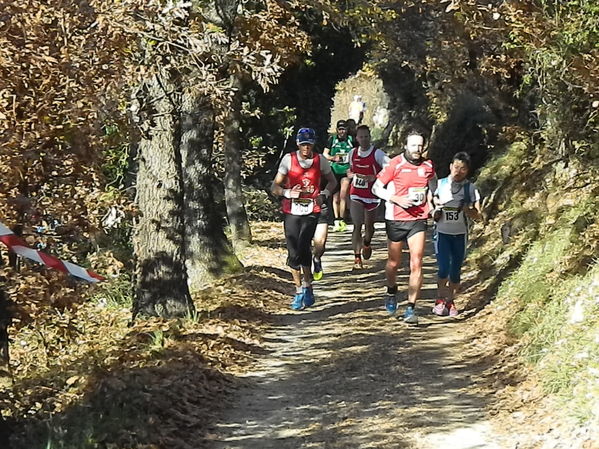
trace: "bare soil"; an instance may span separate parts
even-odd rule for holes
[[[316,305],[304,311],[296,312],[287,309],[275,315],[272,327],[264,335],[265,349],[269,352],[245,376],[244,384],[208,435],[209,446],[215,449],[256,448],[468,448],[491,449],[509,447],[505,436],[494,431],[487,418],[496,388],[483,373],[494,366],[493,353],[482,357],[480,348],[471,341],[472,335],[466,323],[468,314],[464,313],[456,319],[435,316],[431,312],[436,290],[435,279],[435,263],[430,246],[425,259],[423,289],[417,309],[420,319],[418,326],[407,325],[400,318],[403,306],[396,317],[389,317],[383,308],[384,272],[386,253],[384,230],[377,224],[372,257],[361,272],[351,271],[353,261],[349,233],[330,233],[328,250],[323,259],[325,277],[315,284]],[[401,269],[398,279],[400,289],[406,290],[408,270]]]

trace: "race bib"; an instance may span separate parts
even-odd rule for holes
[[[364,189],[368,187],[368,182],[365,177],[363,179],[362,175],[354,174],[354,176],[352,182],[355,188],[358,189]]]
[[[349,162],[349,153],[338,153],[339,158],[340,158],[338,163],[341,164],[348,164]]]
[[[310,215],[313,211],[314,205],[314,201],[309,198],[298,198],[292,199],[291,208],[291,215]]]
[[[445,221],[450,222],[457,222],[459,219],[460,214],[460,210],[457,208],[453,208],[447,207],[443,209]]]
[[[426,192],[427,188],[425,187],[412,187],[408,189],[408,196],[415,206],[419,206],[425,203],[426,197]]]

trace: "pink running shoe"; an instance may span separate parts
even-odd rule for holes
[[[449,311],[448,313],[450,317],[455,317],[458,315],[458,311],[454,303],[453,302],[449,304],[447,304]]]
[[[440,298],[435,301],[435,304],[432,310],[433,313],[439,316],[446,316],[450,313],[446,305],[446,301],[444,298]]]

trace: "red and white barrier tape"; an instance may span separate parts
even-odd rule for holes
[[[7,227],[0,222],[0,241],[6,245],[10,250],[19,255],[50,267],[64,272],[93,283],[105,280],[105,278],[93,272],[82,267],[66,261],[61,260],[37,250],[28,247],[24,240],[17,236]]]

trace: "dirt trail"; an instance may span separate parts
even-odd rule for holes
[[[211,432],[209,446],[215,449],[252,448],[407,448],[498,449],[504,447],[499,436],[493,434],[485,418],[485,406],[488,399],[476,385],[479,366],[463,348],[465,343],[460,328],[462,321],[436,317],[430,313],[435,292],[435,263],[429,246],[424,267],[425,283],[417,310],[420,316],[419,327],[409,326],[400,320],[387,316],[382,304],[386,252],[384,230],[377,224],[373,256],[361,273],[351,273],[352,253],[349,242],[350,233],[331,234],[324,260],[325,277],[315,285],[316,305],[306,311],[285,313],[266,336],[266,347],[269,352],[247,376],[247,386],[241,389],[228,412]],[[407,276],[405,268],[399,275],[400,291],[405,291]]]

